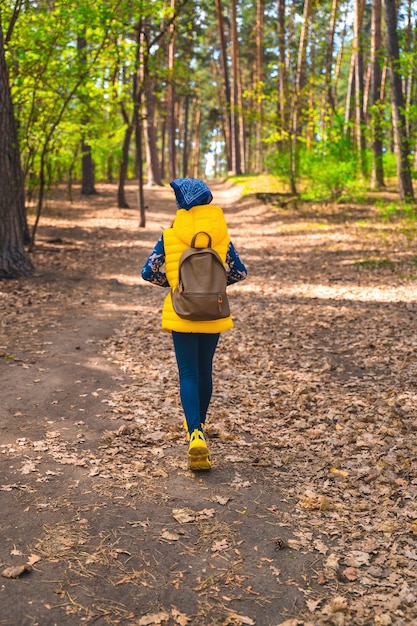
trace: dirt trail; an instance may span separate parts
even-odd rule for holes
[[[415,567],[417,532],[415,421],[416,381],[416,299],[414,234],[378,220],[372,206],[269,208],[248,197],[240,201],[237,187],[214,185],[214,201],[226,208],[232,238],[249,269],[250,280],[230,290],[236,328],[222,337],[215,365],[215,389],[209,424],[214,471],[199,476],[188,471],[175,364],[169,335],[160,332],[160,310],[165,292],[140,280],[141,266],[163,228],[169,225],[175,209],[170,188],[147,190],[148,228],[139,230],[136,210],[114,208],[115,189],[102,185],[99,196],[70,205],[59,192],[51,199],[40,229],[34,278],[0,284],[1,309],[0,372],[2,402],[0,409],[1,570],[31,562],[33,570],[15,579],[0,578],[0,624],[10,626],[107,624],[184,626],[410,624],[417,620]],[[135,205],[134,186],[129,195]]]

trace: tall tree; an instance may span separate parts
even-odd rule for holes
[[[311,0],[304,0],[303,17],[299,42],[297,64],[293,89],[291,118],[291,137],[289,143],[290,177],[291,192],[296,195],[297,191],[296,184],[298,174],[297,170],[298,166],[297,160],[298,156],[298,145],[300,137],[300,119],[303,91],[306,75],[306,54],[308,33],[311,7]]]
[[[227,166],[228,172],[232,172],[232,158],[231,139],[232,135],[231,116],[231,95],[226,41],[223,22],[224,20],[222,5],[221,0],[215,0],[220,48],[220,54],[222,73],[222,79],[224,95],[225,109],[225,114],[226,120],[224,125],[225,137],[225,143]]]
[[[278,39],[278,103],[280,127],[280,136],[281,138],[279,143],[280,147],[285,145],[289,130],[288,125],[288,75],[286,59],[286,0],[278,0],[278,29],[277,33]]]
[[[232,170],[233,174],[242,174],[241,164],[240,139],[240,131],[239,127],[241,118],[239,116],[239,50],[236,3],[236,0],[231,0],[231,28],[232,38],[231,55],[232,59],[231,68],[232,87],[231,92],[231,148]]]
[[[325,105],[329,105],[334,111],[335,105],[332,87],[333,54],[335,34],[337,15],[339,0],[332,0],[332,5],[331,16],[328,39],[328,44],[326,52],[325,67],[325,90],[323,95],[324,103]]]
[[[157,135],[155,121],[156,107],[157,103],[156,86],[156,80],[155,75],[157,68],[153,67],[151,72],[149,49],[151,41],[151,20],[149,15],[144,22],[144,35],[146,44],[143,55],[143,76],[144,86],[145,108],[143,117],[143,121],[145,136],[147,172],[147,185],[150,186],[156,185],[161,186],[162,184],[158,154],[157,141]],[[152,56],[156,56],[159,53],[159,51]]]
[[[166,91],[167,123],[168,145],[168,160],[169,176],[171,180],[175,179],[177,170],[176,165],[176,135],[175,112],[174,61],[175,63],[175,48],[176,26],[173,20],[169,27],[169,37],[168,50],[167,69],[168,75]],[[176,0],[170,0],[170,6],[173,13],[175,12],[176,4]]]
[[[34,268],[24,248],[25,241],[28,237],[24,192],[24,184],[21,166],[19,146],[17,131],[5,57],[4,40],[0,14],[0,190],[0,278],[9,278],[31,274]]]
[[[365,4],[364,0],[355,0],[354,31],[354,44],[355,76],[355,131],[357,143],[357,148],[361,166],[362,174],[366,176],[365,143],[365,136],[364,101],[364,73],[363,54],[362,50],[363,44],[362,34],[363,28],[364,10]]]
[[[254,78],[255,85],[256,111],[257,122],[255,130],[255,171],[260,172],[263,166],[262,135],[263,112],[262,97],[263,63],[263,54],[264,14],[264,4],[263,0],[256,0],[256,21],[255,25],[256,41],[255,67]]]
[[[387,37],[387,45],[389,60],[393,125],[394,131],[395,149],[397,157],[397,172],[399,183],[399,187],[400,199],[408,201],[414,201],[414,195],[411,172],[411,158],[409,141],[406,131],[406,121],[404,112],[405,108],[405,101],[402,89],[402,82],[400,70],[400,55],[397,28],[397,12],[395,0],[384,0],[385,18]]]
[[[86,139],[86,128],[88,128],[89,118],[86,112],[88,108],[88,99],[86,93],[81,93],[79,98],[84,109],[81,123],[82,127],[81,132],[81,158],[82,162],[81,173],[81,191],[82,195],[95,195],[97,192],[95,186],[95,177],[91,146]],[[78,35],[77,40],[77,48],[79,56],[79,62],[82,74],[85,78],[88,74],[88,70],[86,73],[87,61],[87,50],[86,29],[84,26],[83,33]]]
[[[371,110],[373,141],[373,159],[371,183],[372,187],[378,189],[384,186],[383,153],[382,107],[381,96],[382,72],[382,45],[381,30],[382,8],[381,0],[373,0],[372,8],[371,29],[371,102]]]

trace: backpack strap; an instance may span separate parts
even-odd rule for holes
[[[195,233],[191,241],[190,247],[198,249],[195,244],[197,236],[200,234],[203,234],[207,236],[208,238],[208,244],[206,247],[212,248],[212,239],[210,234],[204,231],[200,231],[196,233]]]

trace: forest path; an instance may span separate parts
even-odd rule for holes
[[[17,579],[0,579],[0,625],[157,624],[203,626],[343,624],[409,624],[417,620],[416,599],[417,481],[415,436],[416,374],[416,255],[414,226],[380,219],[374,205],[267,207],[249,197],[240,200],[236,186],[213,184],[214,202],[225,207],[231,236],[249,270],[249,280],[230,289],[235,329],[222,336],[215,362],[214,393],[209,419],[214,471],[201,475],[189,472],[171,337],[160,330],[160,311],[165,291],[142,282],[139,270],[163,229],[170,223],[175,210],[171,188],[146,190],[147,229],[139,229],[137,211],[114,208],[115,187],[102,185],[98,196],[69,203],[59,191],[50,199],[39,232],[35,278],[0,284],[1,310],[0,373],[2,402],[0,409],[1,570],[34,561],[34,571]],[[133,207],[137,196],[132,184],[128,194]]]

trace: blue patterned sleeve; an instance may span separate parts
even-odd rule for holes
[[[162,234],[142,269],[141,275],[143,279],[153,284],[163,287],[170,287],[163,267],[165,263],[165,252]]]
[[[232,242],[230,241],[226,257],[226,262],[228,269],[227,273],[228,277],[227,284],[230,285],[241,281],[247,278],[247,271],[245,266],[242,262],[240,258],[238,253],[234,247]]]

